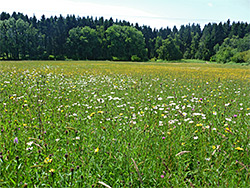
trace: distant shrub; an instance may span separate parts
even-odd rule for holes
[[[243,57],[240,52],[237,53],[230,59],[234,62],[239,63],[243,63],[244,62]]]
[[[112,59],[114,61],[119,61],[121,60],[117,57],[113,56]]]
[[[242,52],[241,53],[241,54],[243,57],[244,62],[249,63],[250,63],[250,50]]]
[[[56,55],[56,60],[65,60],[67,58],[65,56],[61,55],[57,56]]]
[[[49,55],[48,58],[50,60],[55,60],[55,56],[53,55]]]
[[[142,61],[141,58],[136,55],[134,55],[131,57],[131,61],[135,62],[139,62]]]
[[[154,57],[149,60],[153,62],[157,61],[157,59],[158,58]]]
[[[245,63],[243,62],[248,63],[250,63],[250,50],[242,52],[240,52],[236,53],[231,59],[233,62],[240,63]]]

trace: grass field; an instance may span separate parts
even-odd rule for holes
[[[199,63],[143,63],[121,62],[62,62],[58,61],[48,62],[0,62],[0,187],[104,187],[108,185],[112,187],[249,187],[250,179],[250,70],[250,66],[226,65]]]

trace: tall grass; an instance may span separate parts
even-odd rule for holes
[[[249,159],[250,141],[250,71],[249,67],[241,67],[234,65],[224,65],[193,63],[170,63],[90,62],[0,62],[0,187],[99,187],[103,186],[118,187],[249,187],[250,166]]]

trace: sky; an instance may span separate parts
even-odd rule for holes
[[[44,13],[45,17],[64,15],[62,16],[73,15],[83,17],[92,16],[97,18],[102,17],[108,20],[111,16],[115,20],[125,20],[131,23],[138,23],[140,26],[145,25],[159,29],[168,27],[172,29],[175,25],[178,29],[181,25],[194,24],[200,24],[202,28],[207,23],[213,23],[226,22],[229,18],[232,24],[233,21],[239,22],[238,21],[250,23],[250,0],[149,0],[74,0],[5,0],[1,2],[0,8],[0,12],[6,12],[11,14],[14,12],[20,12],[31,17],[35,15],[39,20]]]

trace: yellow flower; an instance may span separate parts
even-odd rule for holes
[[[96,112],[99,114],[103,114],[105,112],[101,111]]]
[[[50,173],[54,173],[56,171],[54,169],[50,169],[49,171]]]
[[[99,152],[99,148],[98,147],[95,149],[95,153]]]
[[[46,157],[44,161],[44,163],[46,163],[47,164],[52,162],[52,159],[49,159],[49,157]]]
[[[204,124],[196,124],[196,126],[202,126]]]
[[[234,149],[243,151],[244,149],[240,147],[237,147]]]
[[[91,117],[96,113],[94,112],[90,114],[90,118]]]
[[[216,146],[213,145],[212,148],[215,149],[216,149]]]
[[[231,129],[227,127],[225,128],[225,132],[228,132],[226,133],[231,132]]]

